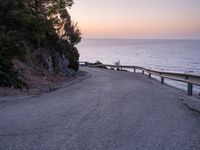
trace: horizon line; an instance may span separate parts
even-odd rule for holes
[[[82,40],[200,40],[200,38],[82,38]]]

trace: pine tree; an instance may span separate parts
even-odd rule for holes
[[[13,68],[12,61],[13,57],[19,59],[23,61],[26,53],[25,45],[30,45],[36,49],[41,48],[45,48],[47,49],[52,48],[56,50],[61,54],[64,54],[69,59],[70,63],[69,67],[77,71],[79,66],[78,62],[79,58],[78,49],[74,46],[79,43],[81,39],[81,33],[77,25],[73,23],[67,9],[71,7],[74,3],[73,0],[5,0],[0,0],[0,79],[0,86],[9,86],[14,85],[14,87],[20,87],[24,85],[19,79],[18,81],[17,75]]]

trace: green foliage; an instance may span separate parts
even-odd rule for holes
[[[0,28],[0,56],[4,56],[6,58],[10,59],[16,57],[21,60],[22,60],[26,59],[24,58],[25,52],[25,42],[21,40],[17,37],[17,32],[15,31],[11,31],[5,32],[5,28],[6,27],[2,26]]]
[[[13,65],[10,60],[4,57],[0,56],[0,80],[1,78],[0,82],[0,86],[7,86],[11,87],[12,86],[16,88],[21,88],[25,86],[26,86],[26,84],[20,80],[18,79],[17,74],[14,70],[13,72]]]
[[[80,70],[79,69],[79,64],[78,59],[79,61],[79,54],[77,48],[73,48],[70,52],[69,61],[70,62],[69,67],[70,68],[76,71]]]
[[[72,45],[77,45],[80,41],[81,43],[81,34],[80,30],[77,25],[78,24],[71,24],[70,26],[69,24],[69,28],[67,24],[66,27],[67,28],[69,29],[65,30],[67,34],[67,36],[69,40]]]
[[[16,32],[14,31],[5,32],[5,27],[1,26],[0,31],[0,71],[0,86],[12,86],[16,88],[20,88],[23,86],[25,86],[25,83],[24,83],[17,78],[17,73],[14,71],[12,62],[10,61],[15,57],[23,61],[25,59],[24,56],[25,53],[24,48],[24,42],[17,39]]]
[[[17,79],[17,74],[13,68],[12,59],[20,59],[21,61],[25,61],[25,57],[26,51],[25,45],[32,45],[30,47],[51,49],[52,48],[56,50],[61,54],[65,54],[70,62],[69,67],[77,71],[78,71],[79,66],[78,62],[79,58],[79,54],[77,48],[75,47],[81,40],[81,34],[80,30],[76,24],[72,23],[71,18],[67,10],[70,7],[74,4],[73,0],[5,0],[0,0],[0,60],[0,86],[9,86],[20,87],[24,85],[24,83]]]

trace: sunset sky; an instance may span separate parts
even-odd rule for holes
[[[200,38],[200,0],[74,0],[75,5],[69,10],[73,19],[78,22],[81,29],[83,33],[83,38]]]

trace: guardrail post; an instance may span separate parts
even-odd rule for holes
[[[144,70],[142,70],[142,74],[144,74]]]
[[[164,85],[164,77],[161,77],[161,84]]]
[[[187,92],[188,96],[192,96],[193,92],[193,84],[192,83],[188,83],[188,91]]]
[[[134,68],[134,74],[136,72],[136,68]]]
[[[149,73],[148,77],[151,78],[151,73]]]

